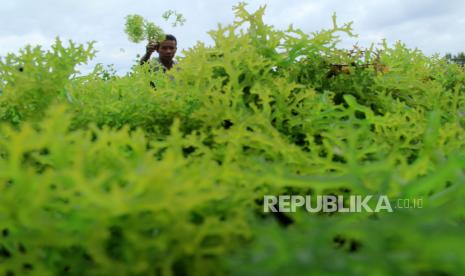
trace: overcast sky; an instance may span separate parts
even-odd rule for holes
[[[124,32],[124,17],[129,14],[139,14],[161,26],[166,32],[174,34],[178,39],[179,51],[194,46],[198,40],[208,44],[212,42],[206,32],[217,27],[217,23],[227,24],[232,22],[234,18],[232,8],[238,1],[215,0],[175,0],[171,1],[147,0],[0,0],[0,57],[10,52],[14,52],[28,44],[50,46],[58,35],[63,40],[71,39],[80,43],[95,40],[98,53],[91,66],[96,63],[113,64],[120,74],[125,74],[134,63],[137,54],[143,54],[145,50],[145,43],[137,44],[129,42]],[[359,41],[360,46],[378,42],[385,37],[390,44],[400,39],[410,47],[416,47],[429,54],[465,51],[465,0],[282,0],[250,0],[248,8],[249,12],[266,3],[265,23],[283,29],[292,24],[308,33],[330,27],[332,13],[336,12],[340,23],[352,21],[355,32],[360,35],[358,39],[344,41],[347,46]],[[161,18],[162,13],[170,9],[175,10],[183,14],[187,21],[184,26],[173,28]]]

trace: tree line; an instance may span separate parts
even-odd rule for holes
[[[460,53],[453,55],[450,53],[446,53],[446,54],[444,58],[449,62],[447,63],[455,63],[463,67],[465,64],[465,54],[464,52],[460,52]]]

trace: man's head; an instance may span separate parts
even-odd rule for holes
[[[159,54],[159,57],[162,62],[167,63],[171,63],[175,55],[177,48],[177,42],[176,38],[172,35],[168,33],[165,37],[165,40],[161,41],[156,49],[156,50]]]

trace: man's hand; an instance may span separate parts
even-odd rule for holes
[[[152,42],[154,41],[150,42],[149,42],[146,47],[146,54],[151,55],[154,51],[158,49],[159,45],[159,43],[157,42]]]
[[[141,66],[143,64],[149,60],[152,54],[155,50],[158,50],[159,44],[159,42],[155,42],[151,41],[153,42],[149,42],[146,47],[146,52],[142,58],[141,58],[140,62]]]

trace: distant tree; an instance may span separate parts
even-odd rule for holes
[[[461,52],[455,55],[450,54],[452,53],[445,53],[447,54],[443,57],[450,63],[455,63],[463,67],[465,64],[465,53],[463,52]]]

